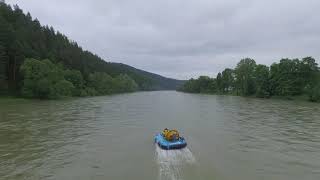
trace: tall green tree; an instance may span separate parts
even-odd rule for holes
[[[254,77],[254,72],[256,67],[256,63],[253,59],[247,58],[243,59],[237,64],[237,65],[235,69],[235,74],[236,84],[237,94],[246,96],[255,94],[256,91]]]
[[[288,96],[301,95],[303,92],[305,82],[305,78],[301,68],[301,62],[297,59],[281,59],[279,64],[274,63],[271,67],[271,81],[273,84],[273,89],[272,87],[273,93],[274,95],[283,96]]]
[[[312,86],[309,87],[311,88],[308,88],[308,92],[309,100],[315,102],[320,102],[320,73],[316,73],[314,79],[315,81]]]
[[[228,68],[226,69],[222,72],[221,81],[221,87],[222,93],[228,93],[232,91],[234,87],[234,71],[231,69]]]
[[[216,93],[218,92],[217,87],[218,89],[216,79],[213,79],[207,76],[201,76],[197,79],[191,79],[184,84],[180,90],[185,92],[196,93]]]
[[[0,15],[0,91],[3,92],[7,90],[8,86],[7,82],[8,78],[7,70],[8,66],[8,61],[9,61],[7,53],[7,48],[6,48],[10,42],[10,37],[9,26],[6,20]],[[0,11],[1,9],[1,3],[0,5]]]
[[[223,84],[222,75],[220,72],[217,74],[216,81],[217,86],[217,90],[219,93],[223,93],[223,88],[224,90]]]
[[[7,75],[6,71],[7,63],[8,60],[6,54],[4,46],[1,45],[1,42],[0,45],[0,94],[2,90],[3,91],[7,89]]]
[[[262,65],[261,64],[257,65],[254,72],[256,95],[258,97],[269,97],[270,95],[270,90],[269,73],[269,69],[266,65]]]
[[[281,77],[280,68],[278,63],[273,63],[270,67],[269,77],[270,87],[269,85],[270,91],[270,95],[272,96],[281,94],[279,93],[280,91],[280,85],[279,87]]]
[[[136,90],[138,89],[138,85],[137,84],[132,78],[125,74],[121,74],[114,78],[114,90],[112,90],[116,93],[131,92],[137,91]]]
[[[81,96],[83,89],[84,91],[85,82],[82,75],[80,71],[76,70],[68,70],[64,71],[64,77],[67,81],[71,82],[74,87],[74,89],[72,93],[73,96]]]
[[[23,62],[25,58],[25,57],[21,50],[22,49],[22,45],[20,41],[15,40],[11,45],[9,48],[8,57],[9,57],[8,66],[8,77],[10,89],[15,90],[18,88],[19,82],[21,79],[19,71],[20,67]]]
[[[197,81],[199,82],[197,83],[200,88],[199,89],[199,93],[209,93],[213,90],[210,89],[212,81],[210,77],[206,76],[200,76]]]
[[[200,85],[199,87],[198,83],[199,85],[198,80],[191,78],[190,80],[186,81],[180,89],[181,91],[193,93],[200,93]]]
[[[311,57],[306,57],[302,59],[301,64],[301,69],[300,67],[302,78],[303,76],[303,85],[307,90],[311,88],[317,84],[319,79],[318,78],[319,71],[318,64],[317,64],[315,59]]]
[[[104,95],[113,93],[114,82],[112,77],[106,73],[96,72],[89,75],[88,84],[89,87],[95,89],[99,96],[100,95]]]

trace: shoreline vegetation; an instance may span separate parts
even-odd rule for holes
[[[24,78],[22,83],[22,87],[21,96],[29,98],[52,99],[57,99],[62,97],[75,96],[82,97],[87,96],[91,96],[104,95],[128,92],[133,92],[138,90],[138,86],[134,80],[125,74],[121,74],[113,78],[106,73],[100,72],[96,72],[89,74],[89,77],[85,81],[80,71],[64,69],[62,64],[53,64],[50,60],[46,60],[26,59],[22,65],[20,69],[22,74]]]
[[[107,62],[95,54],[83,49],[76,43],[52,27],[41,25],[37,18],[32,18],[31,13],[25,13],[16,5],[12,7],[4,2],[0,2],[0,96],[11,96],[27,98],[48,99],[57,99],[65,97],[78,97],[104,95],[129,92],[138,91],[161,90],[173,90],[182,85],[183,81],[168,78],[148,72],[120,63]]]
[[[201,76],[197,79],[191,79],[185,82],[178,90],[179,91],[190,93],[202,93],[209,94],[230,95],[250,97],[283,99],[294,100],[306,100],[314,102],[320,102],[320,70],[314,58],[310,57],[306,57],[301,59],[281,59],[279,63],[274,63],[269,67],[265,65],[256,64],[255,59],[245,58],[240,61],[234,69],[226,68],[222,73],[218,73],[216,77],[212,78],[207,76]]]
[[[67,97],[77,97],[105,95],[138,91],[161,90],[176,90],[191,93],[198,93],[232,95],[265,98],[306,99],[313,102],[320,102],[320,73],[318,65],[313,57],[298,59],[281,59],[279,63],[274,63],[270,67],[256,63],[253,59],[247,58],[241,60],[234,69],[228,68],[214,77],[201,76],[197,79],[191,79],[187,81],[183,81],[167,78],[120,63],[107,62],[98,56],[88,51],[84,50],[76,43],[52,27],[41,25],[38,20],[31,17],[30,13],[25,13],[16,5],[12,7],[4,2],[0,2],[0,97],[34,98],[39,99],[57,99]]]

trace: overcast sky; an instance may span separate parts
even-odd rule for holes
[[[246,57],[254,58],[257,62],[269,65],[283,57],[296,58],[312,56],[318,60],[320,59],[320,0],[7,0],[6,2],[19,5],[25,12],[29,11],[34,18],[38,18],[41,23],[50,25],[75,41],[85,49],[97,54],[107,61],[120,62],[169,77],[184,79],[205,75],[213,76],[227,67],[233,68],[240,59]]]

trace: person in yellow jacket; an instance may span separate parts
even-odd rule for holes
[[[162,133],[166,140],[171,141],[178,140],[179,138],[179,132],[176,130],[170,130],[166,128],[162,131],[164,132]]]
[[[162,133],[162,134],[165,138],[166,136],[169,131],[169,129],[165,128]]]

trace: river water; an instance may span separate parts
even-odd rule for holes
[[[279,100],[271,100],[226,96],[188,94],[171,91],[159,91],[157,92],[143,92],[110,96],[71,99],[52,101],[28,100],[0,100],[0,179],[11,179],[18,180],[22,179],[75,180],[104,180],[108,179],[119,180],[127,179],[134,180],[206,180],[210,179],[225,180],[255,180],[259,179],[274,180],[315,180],[320,179],[320,104]],[[159,149],[154,143],[153,135],[166,127],[179,129],[188,142],[188,148],[178,151],[166,151]]]

